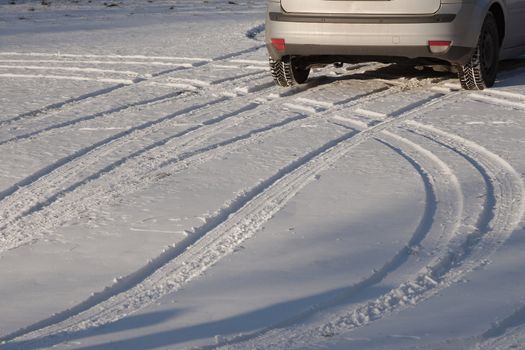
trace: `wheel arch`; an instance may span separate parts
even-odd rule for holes
[[[491,12],[495,18],[497,25],[498,29],[500,46],[503,46],[503,44],[506,34],[506,16],[503,5],[498,1],[494,1],[490,6],[487,12]]]

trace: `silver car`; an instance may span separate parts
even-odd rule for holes
[[[514,58],[525,53],[525,0],[269,0],[266,22],[266,42],[270,56],[270,66],[275,82],[281,86],[291,86],[303,83],[307,80],[311,67],[336,63],[355,63],[368,61],[389,62],[407,62],[419,65],[448,65],[457,70],[460,82],[465,89],[476,90],[491,87],[495,82],[499,60]]]

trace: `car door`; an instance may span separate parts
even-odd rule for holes
[[[340,14],[344,15],[363,14],[377,15],[384,14],[391,15],[432,14],[438,11],[441,5],[441,0],[281,0],[281,5],[284,11],[292,13]]]
[[[507,0],[507,12],[509,21],[507,35],[506,44],[506,48],[515,48],[521,46],[525,46],[525,0]]]

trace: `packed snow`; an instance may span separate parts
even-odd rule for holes
[[[268,71],[264,35],[265,2],[260,0],[202,0],[56,1],[0,0],[0,316],[0,349],[331,349],[388,350],[415,349],[525,349],[525,60],[503,62],[495,88],[479,92],[462,91],[453,75],[373,62],[317,69],[306,85],[291,89],[276,88]]]

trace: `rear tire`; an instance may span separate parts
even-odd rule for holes
[[[489,12],[482,27],[478,44],[470,60],[467,64],[458,66],[458,76],[462,87],[467,90],[482,90],[493,86],[495,81],[498,70],[499,59],[500,43],[497,23],[493,15]]]
[[[305,83],[307,80],[310,72],[310,68],[305,68],[300,66],[296,64],[292,58],[289,58],[274,60],[270,57],[269,61],[271,73],[275,83],[279,86],[284,87],[290,87]]]

